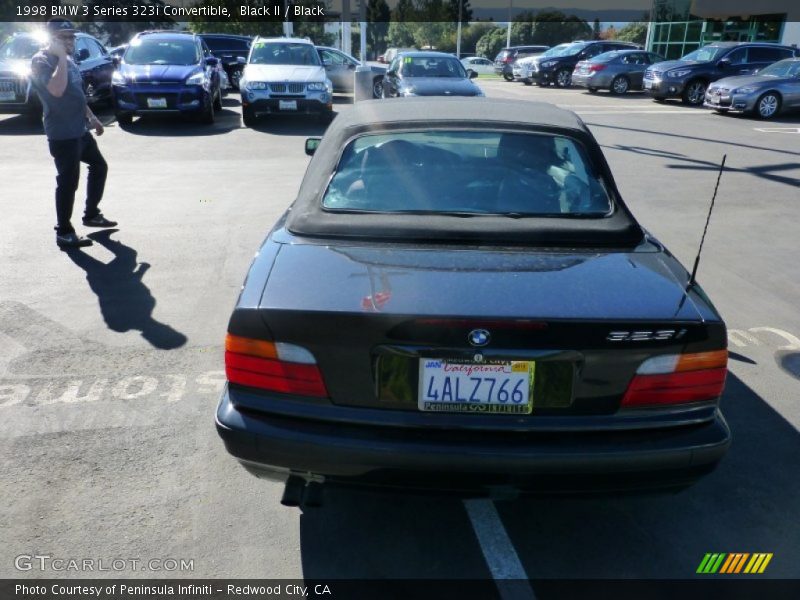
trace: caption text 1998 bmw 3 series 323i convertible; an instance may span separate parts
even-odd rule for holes
[[[360,103],[336,119],[314,153],[316,140],[308,140],[306,150],[313,156],[295,202],[270,233],[253,262],[228,326],[225,359],[228,382],[216,414],[216,426],[229,452],[254,474],[287,480],[284,504],[319,503],[321,484],[352,483],[465,491],[565,491],[684,485],[712,470],[728,448],[731,434],[718,406],[727,370],[726,327],[713,306],[677,260],[637,222],[623,202],[598,144],[578,116],[545,103],[443,98]]]

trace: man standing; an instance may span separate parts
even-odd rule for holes
[[[57,223],[56,228],[56,244],[62,248],[72,248],[92,245],[92,240],[77,235],[71,223],[74,202],[80,175],[80,162],[88,163],[87,193],[83,224],[88,227],[115,227],[117,223],[104,218],[98,207],[103,195],[107,173],[107,165],[89,129],[93,129],[98,137],[103,134],[104,129],[102,124],[89,108],[84,93],[80,71],[73,61],[76,31],[71,22],[65,19],[51,19],[47,24],[50,41],[48,47],[37,53],[32,60],[32,84],[38,94],[44,109],[44,128],[48,139],[49,149],[57,169],[56,202]]]

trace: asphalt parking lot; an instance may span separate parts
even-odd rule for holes
[[[800,217],[800,117],[782,117],[767,123],[748,118],[719,116],[675,103],[657,104],[638,93],[622,97],[480,80],[488,96],[550,101],[579,113],[602,145],[623,196],[639,220],[688,267],[693,263],[723,153],[728,158],[697,277],[729,326],[730,372],[722,406],[735,436],[732,448],[717,470],[689,490],[662,495],[523,498],[498,502],[371,492],[330,490],[324,508],[301,511],[280,506],[281,486],[252,478],[227,455],[213,427],[213,413],[224,378],[222,356],[227,320],[251,258],[273,223],[293,199],[308,162],[302,140],[325,129],[313,119],[272,119],[256,129],[242,129],[239,102],[229,95],[214,127],[152,118],[121,129],[108,111],[100,113],[108,128],[98,143],[111,167],[103,211],[121,224],[118,231],[92,234],[96,244],[84,252],[64,253],[57,249],[52,231],[54,171],[43,134],[20,117],[0,116],[0,185],[4,214],[0,224],[0,482],[2,490],[0,577],[76,577],[77,573],[16,569],[16,556],[39,554],[68,558],[192,559],[194,570],[179,572],[130,570],[79,576],[314,578],[692,578],[706,552],[774,553],[764,578],[800,578],[799,478],[800,274],[797,227]],[[351,108],[344,98],[335,107],[340,113]]]

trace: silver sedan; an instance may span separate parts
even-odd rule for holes
[[[593,93],[600,89],[608,89],[612,94],[621,95],[631,90],[642,90],[644,71],[648,66],[666,60],[661,56],[654,53],[635,49],[633,50],[619,50],[602,53],[591,59],[579,62],[574,69],[572,76],[572,84],[584,88]]]
[[[763,119],[770,119],[782,111],[800,110],[800,58],[790,58],[773,63],[756,74],[723,78],[711,84],[705,95],[704,106],[721,113],[732,111],[752,113]]]

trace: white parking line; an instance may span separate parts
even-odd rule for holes
[[[488,567],[497,586],[500,595],[503,600],[535,600],[535,594],[527,581],[528,577],[498,514],[493,501],[482,499],[465,500],[464,504]]]
[[[573,111],[579,114],[597,115],[606,114],[622,115],[633,114],[670,114],[693,115],[708,115],[709,113],[705,111],[691,110],[668,110],[605,110],[587,111],[583,110]]]

